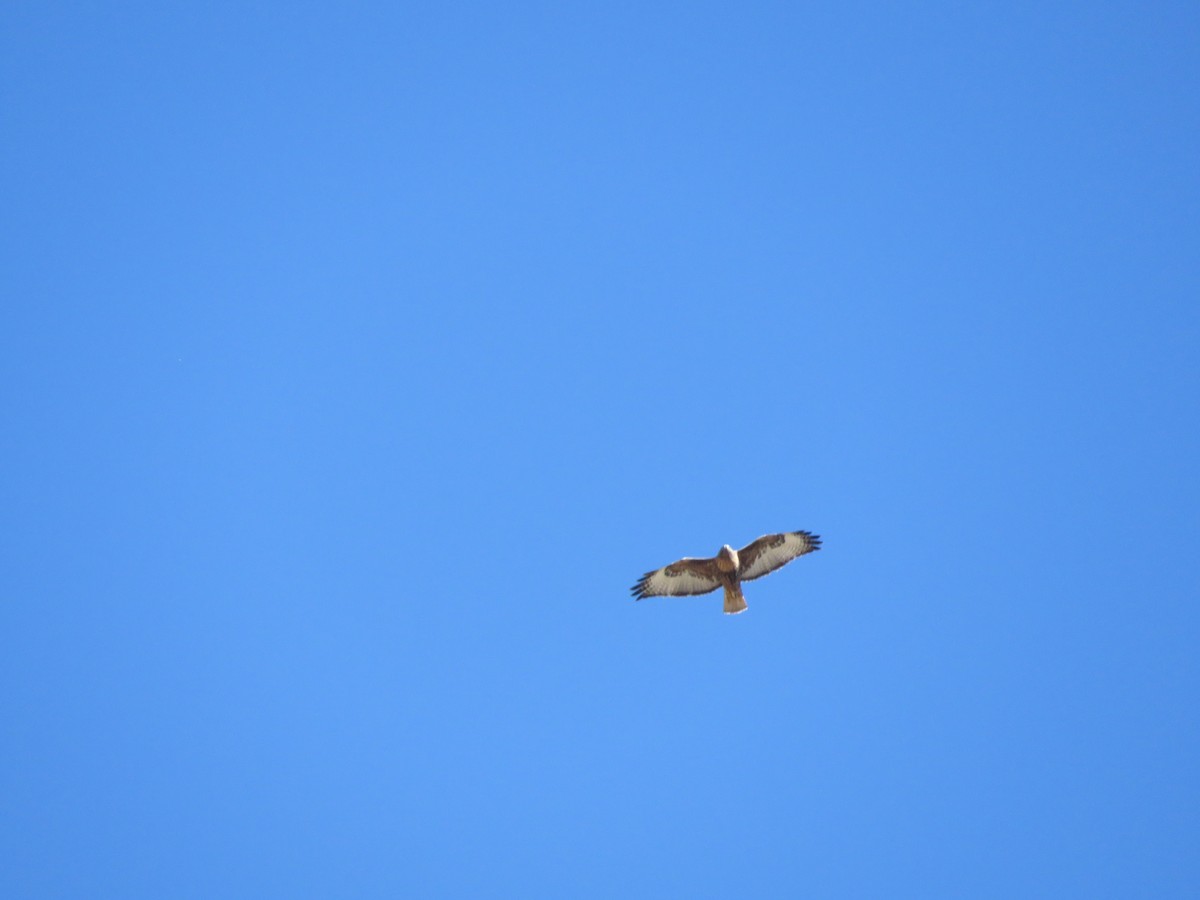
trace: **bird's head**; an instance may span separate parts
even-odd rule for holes
[[[727,544],[722,546],[718,554],[718,558],[722,559],[732,564],[735,569],[738,564],[738,557],[736,552]]]

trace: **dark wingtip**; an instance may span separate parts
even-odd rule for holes
[[[649,596],[647,583],[650,578],[657,570],[652,570],[643,575],[630,590],[635,600],[639,600]]]
[[[794,533],[802,536],[807,540],[810,545],[810,550],[813,551],[821,549],[822,544],[822,540],[820,536],[811,532],[801,530]]]

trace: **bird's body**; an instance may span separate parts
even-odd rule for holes
[[[763,576],[800,556],[821,548],[821,537],[805,531],[762,536],[737,552],[725,544],[713,558],[685,558],[660,569],[647,572],[632,588],[633,597],[638,600],[648,596],[700,595],[724,587],[724,613],[734,614],[744,611],[747,606],[741,587],[742,582]]]

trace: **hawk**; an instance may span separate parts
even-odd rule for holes
[[[781,567],[799,556],[818,550],[821,545],[821,537],[806,531],[763,535],[737,552],[725,544],[714,558],[685,558],[662,568],[648,572],[630,589],[636,601],[651,596],[702,595],[724,587],[724,613],[736,614],[745,610],[747,605],[741,589],[741,582],[756,579]]]

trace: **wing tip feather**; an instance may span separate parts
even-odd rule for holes
[[[646,573],[634,584],[630,590],[632,596],[635,601],[639,601],[649,595],[649,579],[655,574],[655,570]]]
[[[805,539],[809,546],[809,551],[813,551],[821,549],[822,544],[822,540],[821,536],[808,531],[801,530],[792,533]]]

